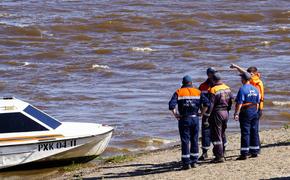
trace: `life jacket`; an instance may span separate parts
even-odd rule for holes
[[[264,86],[262,80],[259,78],[261,77],[260,73],[253,75],[250,81],[250,85],[251,84],[258,89],[260,96],[260,100],[259,109],[261,109],[262,110],[264,106]]]
[[[213,110],[230,110],[232,102],[231,102],[233,97],[231,93],[230,87],[229,87],[223,83],[216,85],[211,88],[209,93],[215,96],[215,102],[210,102],[214,104]]]
[[[193,115],[197,115],[198,111],[200,107],[200,97],[201,93],[200,90],[197,89],[192,87],[182,87],[176,91],[176,93],[178,97],[178,108],[180,115],[184,116]]]
[[[223,83],[219,85],[216,85],[210,89],[210,93],[215,94],[216,94],[222,91],[226,90],[230,90],[230,87],[229,87]]]

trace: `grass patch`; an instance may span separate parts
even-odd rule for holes
[[[290,124],[284,124],[283,127],[285,129],[289,129],[290,128]]]
[[[98,156],[93,160],[102,161],[106,159],[102,158],[104,157]]]
[[[128,162],[134,160],[134,157],[129,155],[119,155],[117,156],[110,157],[104,160],[106,161],[104,162],[109,163],[117,163]]]
[[[60,169],[60,171],[65,172],[70,172],[78,170],[82,168],[82,165],[77,163],[75,163],[73,162],[72,164],[64,167]]]

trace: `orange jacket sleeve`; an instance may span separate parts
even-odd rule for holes
[[[258,84],[257,82],[258,89],[260,93],[260,109],[262,110],[264,107],[264,86],[262,81],[261,80]]]

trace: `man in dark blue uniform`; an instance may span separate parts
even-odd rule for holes
[[[169,110],[171,110],[173,114],[178,121],[178,124],[181,142],[182,155],[183,169],[189,169],[192,167],[196,167],[199,154],[198,145],[199,120],[198,116],[198,112],[203,104],[204,108],[209,106],[209,102],[207,98],[197,89],[193,87],[192,82],[192,78],[189,76],[183,76],[182,87],[175,92],[172,97],[169,103]],[[176,106],[178,104],[178,111],[177,113]]]
[[[210,148],[211,142],[210,128],[209,123],[207,118],[205,122],[203,117],[202,121],[201,130],[202,131],[201,133],[202,139],[201,137],[202,147],[202,154],[199,158],[198,160],[201,161],[205,160],[208,157],[207,152]],[[200,83],[199,89],[201,92],[202,93],[209,99],[209,94],[210,90],[213,85],[213,77],[216,72],[217,72],[214,68],[210,67],[211,68],[208,68],[206,72],[207,76],[208,77],[206,81],[201,84]]]
[[[234,117],[235,121],[239,120],[240,124],[241,132],[241,143],[240,156],[236,160],[246,160],[248,155],[251,155],[252,158],[257,157],[260,149],[259,134],[259,121],[258,110],[260,101],[259,92],[254,86],[250,84],[251,74],[246,72],[240,75],[243,86],[240,88],[236,98],[236,107]]]

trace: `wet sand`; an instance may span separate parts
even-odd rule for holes
[[[83,167],[71,172],[65,172],[56,176],[54,175],[50,176],[50,178],[64,179],[73,179],[77,178],[90,179],[268,179],[273,178],[286,179],[290,179],[290,128],[281,128],[283,129],[267,130],[260,132],[262,147],[262,154],[257,158],[250,158],[244,161],[237,161],[235,160],[239,154],[240,140],[240,134],[233,134],[229,135],[229,144],[226,157],[226,163],[214,164],[209,163],[213,155],[210,155],[208,160],[201,162],[197,168],[184,171],[185,170],[180,170],[180,147],[176,146],[171,148],[143,154],[139,155],[134,155],[130,161],[121,163],[106,163],[96,166]]]

